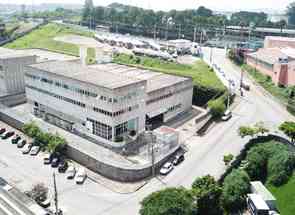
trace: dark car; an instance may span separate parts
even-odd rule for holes
[[[17,143],[17,148],[21,148],[26,144],[26,140],[22,140]]]
[[[16,134],[12,140],[11,141],[12,144],[17,144],[21,139],[21,137],[20,136]]]
[[[16,132],[11,131],[9,132],[7,132],[2,138],[3,140],[4,138],[4,140],[9,138],[13,136],[15,133]]]
[[[51,166],[51,167],[55,168],[58,167],[60,161],[59,157],[55,157],[52,159]]]
[[[58,172],[62,173],[66,172],[67,168],[68,168],[68,164],[67,161],[63,160],[59,163],[58,168]]]
[[[0,128],[0,134],[4,134],[2,133],[6,132],[6,129],[4,128]]]
[[[175,155],[175,156],[173,160],[173,164],[176,165],[177,165],[184,161],[184,155],[182,154],[179,154]]]

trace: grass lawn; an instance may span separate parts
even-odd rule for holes
[[[95,53],[95,49],[93,48],[88,48],[87,51],[87,60],[86,60],[88,65],[95,64],[96,58]]]
[[[66,43],[54,40],[55,37],[70,34],[92,37],[92,33],[87,32],[83,32],[72,28],[56,24],[50,23],[44,26],[43,26],[36,30],[35,30],[28,34],[10,43],[5,45],[6,48],[17,49],[24,49],[37,48],[46,49],[51,51],[63,53],[78,56],[79,54],[79,50],[77,46],[73,44]]]
[[[271,192],[277,199],[277,205],[279,210],[282,215],[294,215],[295,213],[295,173],[292,178],[288,181],[288,183],[280,187],[268,186],[268,188]]]
[[[225,87],[216,75],[204,61],[198,59],[194,65],[176,64],[178,63],[164,61],[156,58],[144,57],[138,57],[122,54],[121,54],[114,57],[114,62],[116,63],[128,65],[137,66],[145,69],[149,69],[169,74],[177,75],[182,76],[192,77],[194,85],[207,88],[213,89],[219,91],[225,91]]]
[[[290,89],[287,87],[281,87],[277,86],[272,82],[271,78],[261,73],[250,66],[248,65],[243,65],[242,68],[247,71],[247,73],[251,75],[261,86],[274,96],[284,103],[287,103],[288,101],[289,93]]]

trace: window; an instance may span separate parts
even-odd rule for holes
[[[128,122],[123,122],[125,123],[120,124],[115,127],[115,136],[118,137],[116,136],[121,136],[127,132],[128,130]]]
[[[87,118],[87,122],[88,121],[92,123],[92,132],[93,134],[108,140],[111,140],[112,138],[112,127],[103,123],[97,121],[89,118]]]
[[[0,65],[0,71],[3,71],[4,69],[2,65]]]

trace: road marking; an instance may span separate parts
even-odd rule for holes
[[[20,214],[23,215],[27,215],[22,211],[16,206],[15,205],[14,203],[13,203],[7,198],[2,194],[0,194],[0,198],[2,198],[6,203]]]

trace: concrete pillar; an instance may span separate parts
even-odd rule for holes
[[[87,65],[87,51],[88,47],[82,46],[80,46],[79,53],[82,66],[83,65]]]

